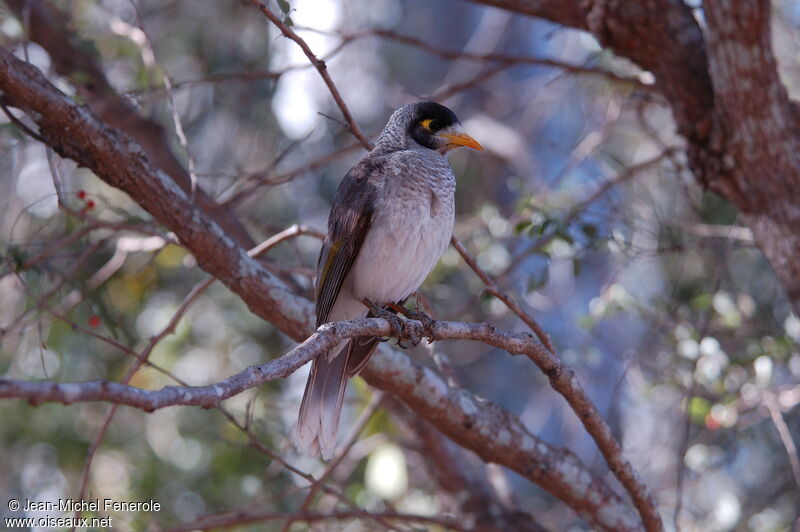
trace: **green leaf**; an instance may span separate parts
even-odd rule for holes
[[[691,306],[696,310],[705,310],[710,308],[712,302],[712,298],[711,294],[707,293],[703,293],[698,295],[691,300]]]
[[[690,400],[688,411],[690,418],[695,424],[704,424],[706,417],[710,411],[712,406],[710,402],[704,398],[695,396]]]
[[[291,6],[287,0],[277,0],[278,5],[282,12],[287,15],[289,14],[291,10]]]
[[[92,81],[91,75],[87,72],[83,70],[75,70],[70,73],[71,79],[75,82],[80,85],[84,85]]]
[[[538,235],[542,235],[547,229],[555,223],[552,219],[548,218],[538,226],[532,226],[530,230],[532,237],[534,229],[538,230]]]
[[[531,227],[533,226],[532,222],[528,220],[524,221],[522,221],[516,224],[514,228],[514,232],[518,235],[527,230]]]

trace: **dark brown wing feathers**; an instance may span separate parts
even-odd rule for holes
[[[362,161],[351,169],[343,180],[334,199],[328,225],[328,232],[322,246],[317,268],[316,310],[317,326],[328,322],[331,311],[346,276],[353,264],[371,224],[376,186],[375,176],[380,174],[381,166],[379,161],[370,159]]]

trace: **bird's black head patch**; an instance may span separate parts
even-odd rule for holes
[[[434,102],[420,102],[415,104],[414,112],[414,118],[409,125],[408,133],[415,141],[421,145],[434,150],[440,148],[442,144],[442,140],[436,136],[437,132],[460,122],[455,115],[449,108]]]

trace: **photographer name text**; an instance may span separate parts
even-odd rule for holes
[[[159,512],[162,506],[159,502],[151,500],[145,501],[117,501],[107,498],[105,499],[84,500],[66,499],[61,499],[57,501],[36,501],[28,499],[24,500],[25,506],[21,509],[26,512],[110,512]]]

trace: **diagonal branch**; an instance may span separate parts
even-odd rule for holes
[[[8,104],[25,111],[38,126],[40,134],[58,153],[92,169],[105,182],[128,193],[133,199],[176,234],[184,246],[194,255],[200,266],[241,297],[252,311],[298,341],[312,328],[312,306],[308,300],[291,292],[286,285],[232,240],[189,201],[188,195],[160,170],[154,167],[139,146],[125,134],[101,123],[91,111],[77,105],[51,85],[39,70],[0,48],[0,88]],[[514,416],[494,406],[477,403],[467,391],[449,389],[439,377],[400,354],[384,351],[363,373],[370,384],[390,392],[458,443],[484,458],[507,466],[540,485],[601,528],[615,530],[637,530],[638,524],[626,505],[602,481],[588,473],[572,454],[537,442]],[[163,397],[115,383],[65,384],[2,381],[18,396],[34,399],[48,397],[60,401],[102,400],[111,389],[123,404],[138,405],[150,409],[169,404],[198,404],[210,407],[242,390],[264,381],[261,370],[276,378],[292,371],[321,351],[332,347],[338,340],[323,330],[308,340],[319,344],[312,350],[306,342],[288,358],[277,359],[269,368],[253,368],[214,386],[204,387],[188,398],[184,388],[168,389]],[[583,392],[569,370],[544,355],[542,346],[528,335],[499,334],[489,326],[441,322],[436,333],[442,338],[495,339],[490,343],[514,353],[524,353],[537,361],[561,390]],[[385,322],[366,320],[354,335],[384,336],[389,331]],[[585,394],[573,396],[570,402],[580,417],[597,415]],[[602,420],[588,420],[601,425]],[[616,463],[624,463],[620,455]]]
[[[254,313],[276,325],[279,329],[296,339],[303,337],[313,321],[311,302],[297,297],[288,286],[227,235],[221,226],[206,216],[190,200],[189,195],[159,168],[154,166],[140,146],[124,133],[105,125],[87,108],[78,106],[68,97],[53,87],[39,70],[0,48],[0,87],[8,104],[23,110],[33,118],[39,127],[39,133],[58,153],[92,169],[105,182],[128,193],[135,201],[162,223],[174,231],[180,241],[194,256],[202,268],[240,295]]]
[[[461,242],[453,235],[451,243],[463,259],[484,283],[488,291],[495,297],[499,299],[527,325],[536,335],[540,343],[536,349],[525,353],[550,379],[551,386],[565,398],[597,445],[612,472],[619,480],[631,497],[642,518],[643,523],[648,530],[661,530],[662,525],[655,502],[643,480],[624,456],[621,448],[610,428],[586,394],[574,374],[573,370],[564,364],[558,356],[548,336],[532,316],[526,313],[512,297],[501,290],[495,281],[479,267],[477,263],[468,253]]]
[[[460,445],[472,450],[485,460],[509,467],[565,502],[589,522],[606,530],[638,530],[638,521],[618,495],[609,489],[603,480],[593,474],[568,450],[553,447],[530,434],[516,417],[492,403],[479,401],[467,391],[448,388],[439,376],[400,353],[383,348],[364,371],[369,383],[392,393]],[[35,382],[0,378],[0,398],[22,398],[34,403],[57,401],[67,404],[99,400],[132,406],[148,411],[175,405],[195,405],[207,408],[216,407],[224,400],[271,380],[287,376],[319,354],[328,351],[343,339],[367,336],[392,336],[392,329],[387,320],[372,318],[323,325],[305,341],[286,354],[259,366],[254,366],[213,385],[192,387],[169,386],[158,390],[144,390],[115,382],[99,381],[80,383]],[[435,322],[432,332],[437,339],[461,339],[478,341],[533,358],[542,351],[541,345],[531,335],[500,331],[487,323]],[[408,321],[405,326],[414,329],[419,336],[427,334],[420,322]]]
[[[365,149],[372,150],[372,145],[353,118],[347,106],[337,88],[333,82],[327,70],[326,63],[315,55],[306,42],[284,23],[262,2],[258,0],[250,0],[251,4],[262,12],[281,32],[285,36],[298,44],[312,65],[316,68],[340,110],[341,111],[348,130],[355,136]]]
[[[587,29],[586,14],[584,6],[585,2],[578,0],[470,0],[476,3],[483,4],[531,16],[547,19],[563,25],[583,29]]]
[[[399,424],[401,430],[409,436],[413,436],[412,450],[417,450],[420,458],[424,461],[430,478],[438,485],[437,493],[438,497],[444,497],[447,505],[444,510],[449,513],[449,507],[464,521],[474,523],[475,527],[483,532],[503,532],[511,530],[518,532],[543,532],[547,530],[539,524],[531,513],[521,510],[514,501],[501,500],[484,479],[488,471],[489,467],[479,462],[474,469],[465,461],[467,453],[449,441],[435,427],[395,401],[387,401],[387,407]]]
[[[522,309],[518,303],[508,294],[502,291],[494,280],[478,265],[476,260],[469,254],[461,241],[457,237],[451,236],[451,244],[467,264],[481,280],[490,294],[499,299],[531,329],[536,335],[540,341],[550,352],[555,353],[555,349],[548,335],[534,319]]]
[[[705,183],[737,206],[745,223],[752,229],[755,241],[771,264],[796,312],[800,313],[800,219],[800,159],[796,156],[800,150],[800,103],[791,100],[778,72],[777,61],[773,48],[771,3],[767,0],[753,0],[746,2],[727,0],[711,0],[704,3],[704,15],[707,21],[707,44],[709,59],[709,71],[713,79],[716,143],[725,149],[722,164],[717,173],[706,176]]]
[[[654,88],[635,77],[626,77],[605,69],[566,62],[550,58],[537,57],[525,55],[492,52],[486,53],[476,53],[465,50],[456,51],[437,47],[421,39],[383,28],[373,28],[349,33],[333,31],[328,31],[307,27],[298,29],[329,35],[339,36],[342,40],[342,44],[349,43],[365,37],[376,37],[396,42],[419,49],[429,54],[449,60],[463,60],[477,62],[496,62],[505,63],[510,66],[531,65],[548,67],[576,74],[602,77],[611,82],[650,92]]]
[[[790,99],[778,71],[771,36],[771,2],[767,0],[710,0],[702,4],[703,29],[688,2],[680,0],[651,0],[639,2],[620,0],[471,0],[476,2],[546,19],[559,24],[589,31],[604,46],[655,74],[655,89],[664,95],[672,111],[678,133],[685,138],[689,166],[698,182],[736,205],[778,278],[796,312],[800,312],[800,247],[800,213],[795,207],[800,201],[800,162],[796,156],[800,146],[800,104]]]
[[[150,160],[159,167],[185,191],[192,191],[192,179],[180,161],[170,149],[167,136],[162,126],[151,120],[141,117],[135,107],[126,99],[116,92],[93,56],[87,52],[88,46],[69,30],[65,22],[66,14],[50,3],[40,0],[6,0],[8,5],[21,21],[26,21],[30,39],[44,48],[49,54],[56,72],[70,80],[79,94],[104,122],[125,132],[137,141],[147,154]],[[202,211],[245,248],[255,244],[235,215],[224,206],[219,205],[204,190],[197,188],[195,200]]]
[[[775,394],[769,392],[764,394],[764,403],[770,415],[772,421],[779,435],[787,454],[797,490],[800,490],[800,460],[798,457],[797,447],[792,436],[791,430],[786,422],[780,409],[780,405]]]
[[[193,532],[197,530],[221,530],[231,528],[240,528],[244,525],[252,525],[257,524],[263,527],[268,522],[281,521],[302,522],[307,524],[363,519],[373,519],[383,522],[395,520],[399,523],[408,524],[412,523],[457,532],[479,532],[474,529],[465,527],[452,518],[426,515],[392,512],[369,512],[362,510],[337,510],[333,512],[319,513],[315,512],[285,513],[272,512],[252,513],[244,512],[226,513],[204,517],[196,521],[168,528],[160,529],[164,532]],[[347,526],[343,523],[335,528],[343,531]]]

